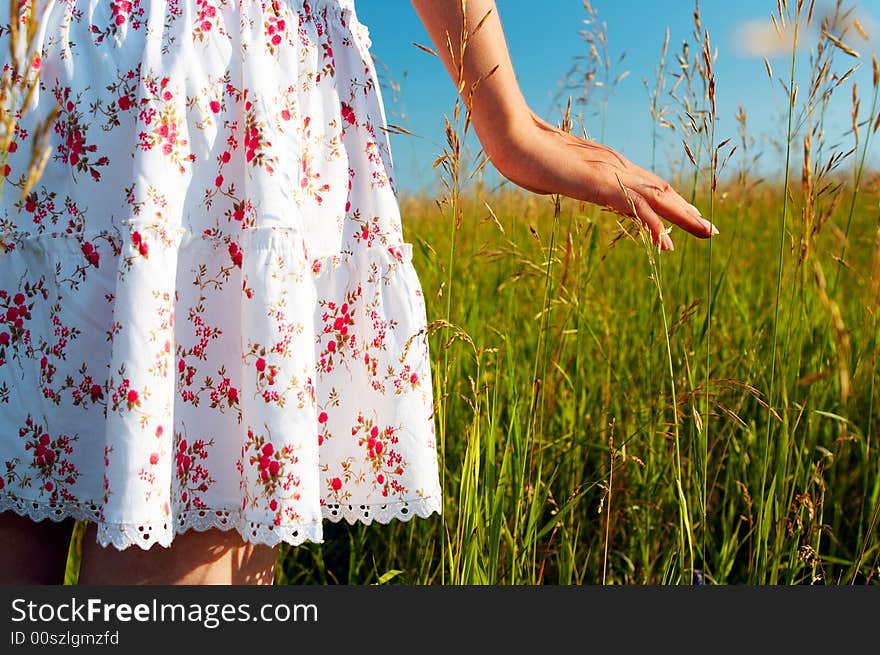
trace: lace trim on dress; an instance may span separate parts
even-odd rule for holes
[[[192,529],[199,531],[215,528],[226,531],[236,529],[245,541],[273,546],[284,543],[296,546],[306,542],[323,543],[321,520],[297,525],[278,525],[249,521],[244,515],[226,510],[185,510],[175,515],[172,528],[167,524],[126,524],[99,521],[99,505],[70,502],[38,502],[7,494],[0,496],[0,511],[10,510],[21,516],[26,516],[35,521],[51,520],[56,522],[70,518],[98,523],[98,541],[103,546],[111,545],[121,550],[133,545],[146,549],[157,543],[164,547],[170,546],[174,536]],[[416,516],[426,518],[435,513],[440,514],[442,505],[437,497],[402,500],[378,505],[322,505],[322,518],[336,523],[344,519],[351,525],[360,522],[368,525],[374,522],[388,524],[395,520],[408,521]]]

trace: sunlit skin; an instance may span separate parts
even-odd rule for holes
[[[480,29],[469,36],[462,68],[462,80],[465,99],[471,106],[473,126],[483,148],[499,172],[520,187],[541,194],[558,194],[604,206],[626,215],[642,219],[662,251],[674,248],[663,219],[700,238],[712,237],[713,227],[663,179],[631,162],[607,146],[573,136],[539,118],[528,108],[517,82],[494,0],[467,0],[465,17],[471,30],[488,14]],[[168,549],[155,544],[149,551],[133,547],[122,551],[97,545],[93,523],[85,533],[79,582],[83,584],[272,584],[278,548],[246,544],[235,531],[223,532],[213,528],[201,533],[193,530],[177,536]],[[73,521],[36,523],[7,511],[0,515],[0,549],[4,554],[0,568],[0,583],[58,584],[62,583]],[[458,65],[447,45],[447,34],[455,52],[461,36],[462,14],[460,0],[413,0],[413,4],[455,84],[459,83]]]

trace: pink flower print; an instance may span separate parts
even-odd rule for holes
[[[216,387],[210,378],[206,379],[204,389],[210,390],[211,408],[219,407],[223,412],[225,400],[225,406],[233,407],[239,401],[239,394],[237,388],[232,387],[230,378],[226,377],[225,366],[218,371],[220,378],[220,382]]]
[[[399,262],[402,263],[403,261],[403,257],[402,253],[400,249],[395,247],[389,247],[388,250],[391,255]]]
[[[195,39],[203,41],[209,33],[215,30],[222,35],[226,33],[222,26],[217,20],[217,10],[212,0],[196,0],[197,15],[195,19],[192,35]]]
[[[206,506],[202,494],[208,490],[215,481],[210,475],[209,469],[204,463],[209,457],[208,448],[214,445],[214,440],[197,439],[191,445],[186,438],[181,438],[176,450],[177,477],[182,490],[181,501],[189,506],[204,510]]]
[[[250,103],[249,100],[246,106],[248,111],[245,122],[243,145],[245,149],[245,156],[246,162],[251,164],[256,167],[262,167],[270,174],[274,173],[274,165],[276,162],[276,158],[267,156],[266,149],[271,148],[272,143],[265,140],[263,133],[263,123],[258,121],[254,111],[247,107]]]
[[[372,376],[376,376],[377,372],[378,362],[378,358],[371,358],[368,352],[365,352],[364,357],[364,363],[368,371]]]
[[[127,399],[128,409],[130,410],[136,406],[139,406],[139,395],[137,391],[132,389],[127,392]]]
[[[353,235],[356,240],[369,248],[373,246],[377,237],[383,244],[388,237],[382,233],[378,217],[374,217],[365,219],[361,217],[360,210],[355,210],[351,215],[352,221],[360,226]]]
[[[154,452],[152,452],[149,459],[151,465],[155,465],[158,463],[159,457],[158,453]]]
[[[261,355],[265,353],[265,349],[260,348],[259,352],[262,354],[256,358],[254,365],[257,372],[257,379],[258,387],[262,389],[261,395],[266,403],[278,402],[282,396],[276,391],[271,391],[263,387],[263,383],[273,387],[276,383],[276,377],[279,371],[279,366],[272,364],[268,364],[265,358]],[[272,351],[282,352],[283,347],[274,347]]]
[[[133,2],[126,0],[118,0],[111,3],[111,12],[114,17],[114,23],[118,26],[124,25],[127,21],[131,20],[131,16],[133,7]],[[140,21],[132,21],[132,27],[137,30],[140,25]],[[140,10],[137,15],[142,16],[144,10]],[[139,5],[141,2],[135,2],[134,4]]]
[[[110,162],[107,156],[100,156],[94,159],[97,149],[97,145],[87,141],[88,125],[78,107],[79,97],[75,102],[70,99],[71,89],[56,85],[53,89],[53,93],[57,101],[64,109],[52,126],[60,138],[60,142],[56,150],[55,159],[67,163],[77,172],[88,172],[94,181],[100,181],[101,177],[98,167],[107,166]]]
[[[148,257],[149,252],[149,248],[147,242],[144,238],[139,231],[134,231],[131,236],[131,240],[132,244],[136,247],[140,255],[144,257]]]
[[[155,78],[144,77],[143,81],[148,91],[156,100],[139,113],[138,119],[147,126],[151,127],[153,131],[143,131],[138,134],[140,150],[147,151],[158,148],[162,154],[178,165],[178,170],[182,175],[187,171],[183,164],[194,162],[196,155],[188,150],[189,141],[179,131],[180,127],[186,128],[186,121],[179,116],[178,111],[179,107],[171,90],[165,87],[169,84],[169,78],[163,78],[158,84]]]
[[[183,439],[179,444],[177,458],[178,475],[182,476],[189,467],[192,458],[187,454],[187,448],[188,444],[186,439]]]
[[[248,459],[250,466],[254,466],[258,474],[258,481],[262,488],[261,497],[267,499],[281,494],[287,498],[299,498],[299,477],[287,468],[287,464],[296,464],[298,460],[292,447],[288,445],[277,449],[265,436],[254,434],[253,430],[249,429],[246,443],[242,449],[242,456],[249,450],[251,454]]]
[[[358,440],[359,445],[366,448],[366,458],[374,475],[375,484],[381,489],[382,495],[386,497],[391,494],[400,495],[405,494],[406,490],[397,478],[404,473],[404,464],[402,456],[397,450],[399,439],[396,428],[388,426],[382,430],[372,421],[360,415],[357,423],[352,429],[352,434],[362,433]]]
[[[325,440],[331,436],[328,430],[328,423],[329,417],[326,411],[321,411],[318,416],[317,419],[319,427],[318,430],[318,445],[321,446]]]
[[[356,123],[356,119],[354,111],[352,107],[343,101],[341,104],[341,114],[343,118],[348,124],[352,125]]]
[[[81,251],[89,263],[89,264],[97,267],[99,260],[99,254],[92,243],[88,241],[84,241],[81,247]]]
[[[396,395],[406,393],[410,390],[418,387],[420,380],[418,373],[412,370],[409,364],[405,364],[399,371],[394,374],[393,383]]]
[[[354,304],[362,292],[361,286],[348,293],[345,301],[338,305],[332,301],[320,301],[328,309],[322,315],[323,327],[318,338],[320,342],[326,337],[330,337],[319,357],[318,367],[324,372],[331,372],[335,362],[334,357],[339,356],[343,347],[354,348],[355,336],[351,331],[354,325],[355,308]]]
[[[334,477],[331,481],[331,488],[335,491],[339,491],[342,487],[342,480],[338,477]]]
[[[80,474],[75,465],[66,458],[74,451],[73,444],[77,441],[78,436],[59,435],[53,439],[48,432],[44,431],[44,425],[36,424],[29,415],[24,425],[19,430],[19,436],[25,440],[25,451],[33,451],[33,458],[28,468],[34,469],[42,490],[49,492],[51,501],[72,498],[68,486],[76,482]],[[14,469],[7,468],[8,474],[13,475]],[[7,477],[6,481],[10,482],[15,478]],[[30,479],[29,473],[22,482]]]
[[[302,156],[302,175],[300,183],[301,188],[314,198],[319,205],[323,203],[323,194],[328,192],[330,188],[329,184],[320,184],[321,174],[317,171],[313,171],[312,166],[311,156],[306,149]]]
[[[212,113],[219,113],[221,110],[221,104],[218,100],[213,100],[209,102],[209,107]]]
[[[112,409],[118,412],[120,403],[124,400],[127,402],[129,397],[130,380],[127,378],[123,378],[122,382],[117,386],[113,393],[111,398],[112,402]],[[129,405],[128,410],[132,409],[131,405]],[[136,401],[138,399],[136,395],[135,397]]]
[[[261,456],[259,458],[259,464],[260,476],[262,480],[268,480],[270,476],[277,475],[280,468],[280,465],[277,460],[272,458],[274,451],[272,444],[267,442],[263,447]]]
[[[242,267],[243,257],[238,245],[234,242],[231,242],[228,248],[228,251],[233,263],[236,267],[240,268]]]
[[[286,21],[278,15],[280,8],[277,3],[273,3],[273,12],[269,14],[269,18],[264,24],[264,28],[266,36],[265,41],[268,52],[274,55],[278,46],[280,46],[283,40],[282,36],[285,32],[286,28]]]

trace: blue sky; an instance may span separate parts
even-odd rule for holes
[[[392,146],[398,187],[404,192],[431,189],[436,180],[430,166],[442,148],[444,114],[450,114],[455,100],[454,88],[439,60],[416,49],[411,42],[431,44],[409,0],[357,0],[358,18],[370,28],[373,55],[401,87],[398,99],[385,88],[385,102],[390,122],[400,124],[421,137],[392,136]],[[626,53],[620,70],[630,71],[610,101],[604,141],[641,165],[650,166],[652,126],[643,78],[653,79],[667,26],[671,32],[669,65],[684,39],[691,39],[693,0],[593,0],[593,6],[607,25],[609,49],[614,58]],[[769,22],[776,0],[702,0],[703,23],[718,51],[716,73],[718,88],[718,137],[736,137],[735,113],[740,103],[747,109],[752,134],[778,137],[782,129],[780,116],[786,102],[779,85],[770,83],[761,57],[744,53],[741,29],[751,21]],[[577,56],[586,54],[586,47],[579,34],[586,16],[581,0],[498,0],[498,7],[514,66],[525,96],[533,110],[552,122],[560,121],[553,102],[561,82]],[[863,106],[868,105],[871,80],[870,51],[878,49],[878,0],[858,0],[858,15],[874,41],[866,42],[854,33],[851,43],[862,55],[862,68],[853,78],[862,90]],[[843,135],[849,123],[849,83],[828,121],[830,135]],[[666,132],[666,149],[657,164],[660,173],[669,156],[681,152],[679,136]],[[585,116],[590,137],[600,138],[600,123],[590,110]],[[770,56],[770,61],[777,74],[786,68],[786,57]],[[777,161],[770,146],[765,146],[764,164]],[[855,59],[839,57],[840,70]],[[807,67],[806,52],[801,67]],[[819,0],[820,7],[830,4]]]

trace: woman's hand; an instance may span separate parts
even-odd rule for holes
[[[665,181],[653,173],[634,164],[609,147],[577,137],[547,123],[534,115],[530,115],[517,124],[511,125],[509,135],[497,134],[491,129],[483,145],[499,172],[517,185],[537,193],[552,193],[590,202],[610,209],[620,214],[639,218],[650,231],[654,244],[665,250],[675,249],[663,222],[664,218],[695,236],[706,238],[718,234],[717,229],[700,215],[699,210],[684,199]]]
[[[448,72],[471,110],[472,123],[485,152],[499,171],[517,185],[537,193],[555,193],[601,205],[622,214],[640,219],[650,230],[655,244],[665,250],[673,247],[663,223],[665,219],[698,237],[707,238],[719,232],[699,212],[658,176],[633,164],[611,148],[573,136],[538,118],[528,107],[518,86],[494,0],[411,0]],[[462,35],[466,24],[467,36]]]

